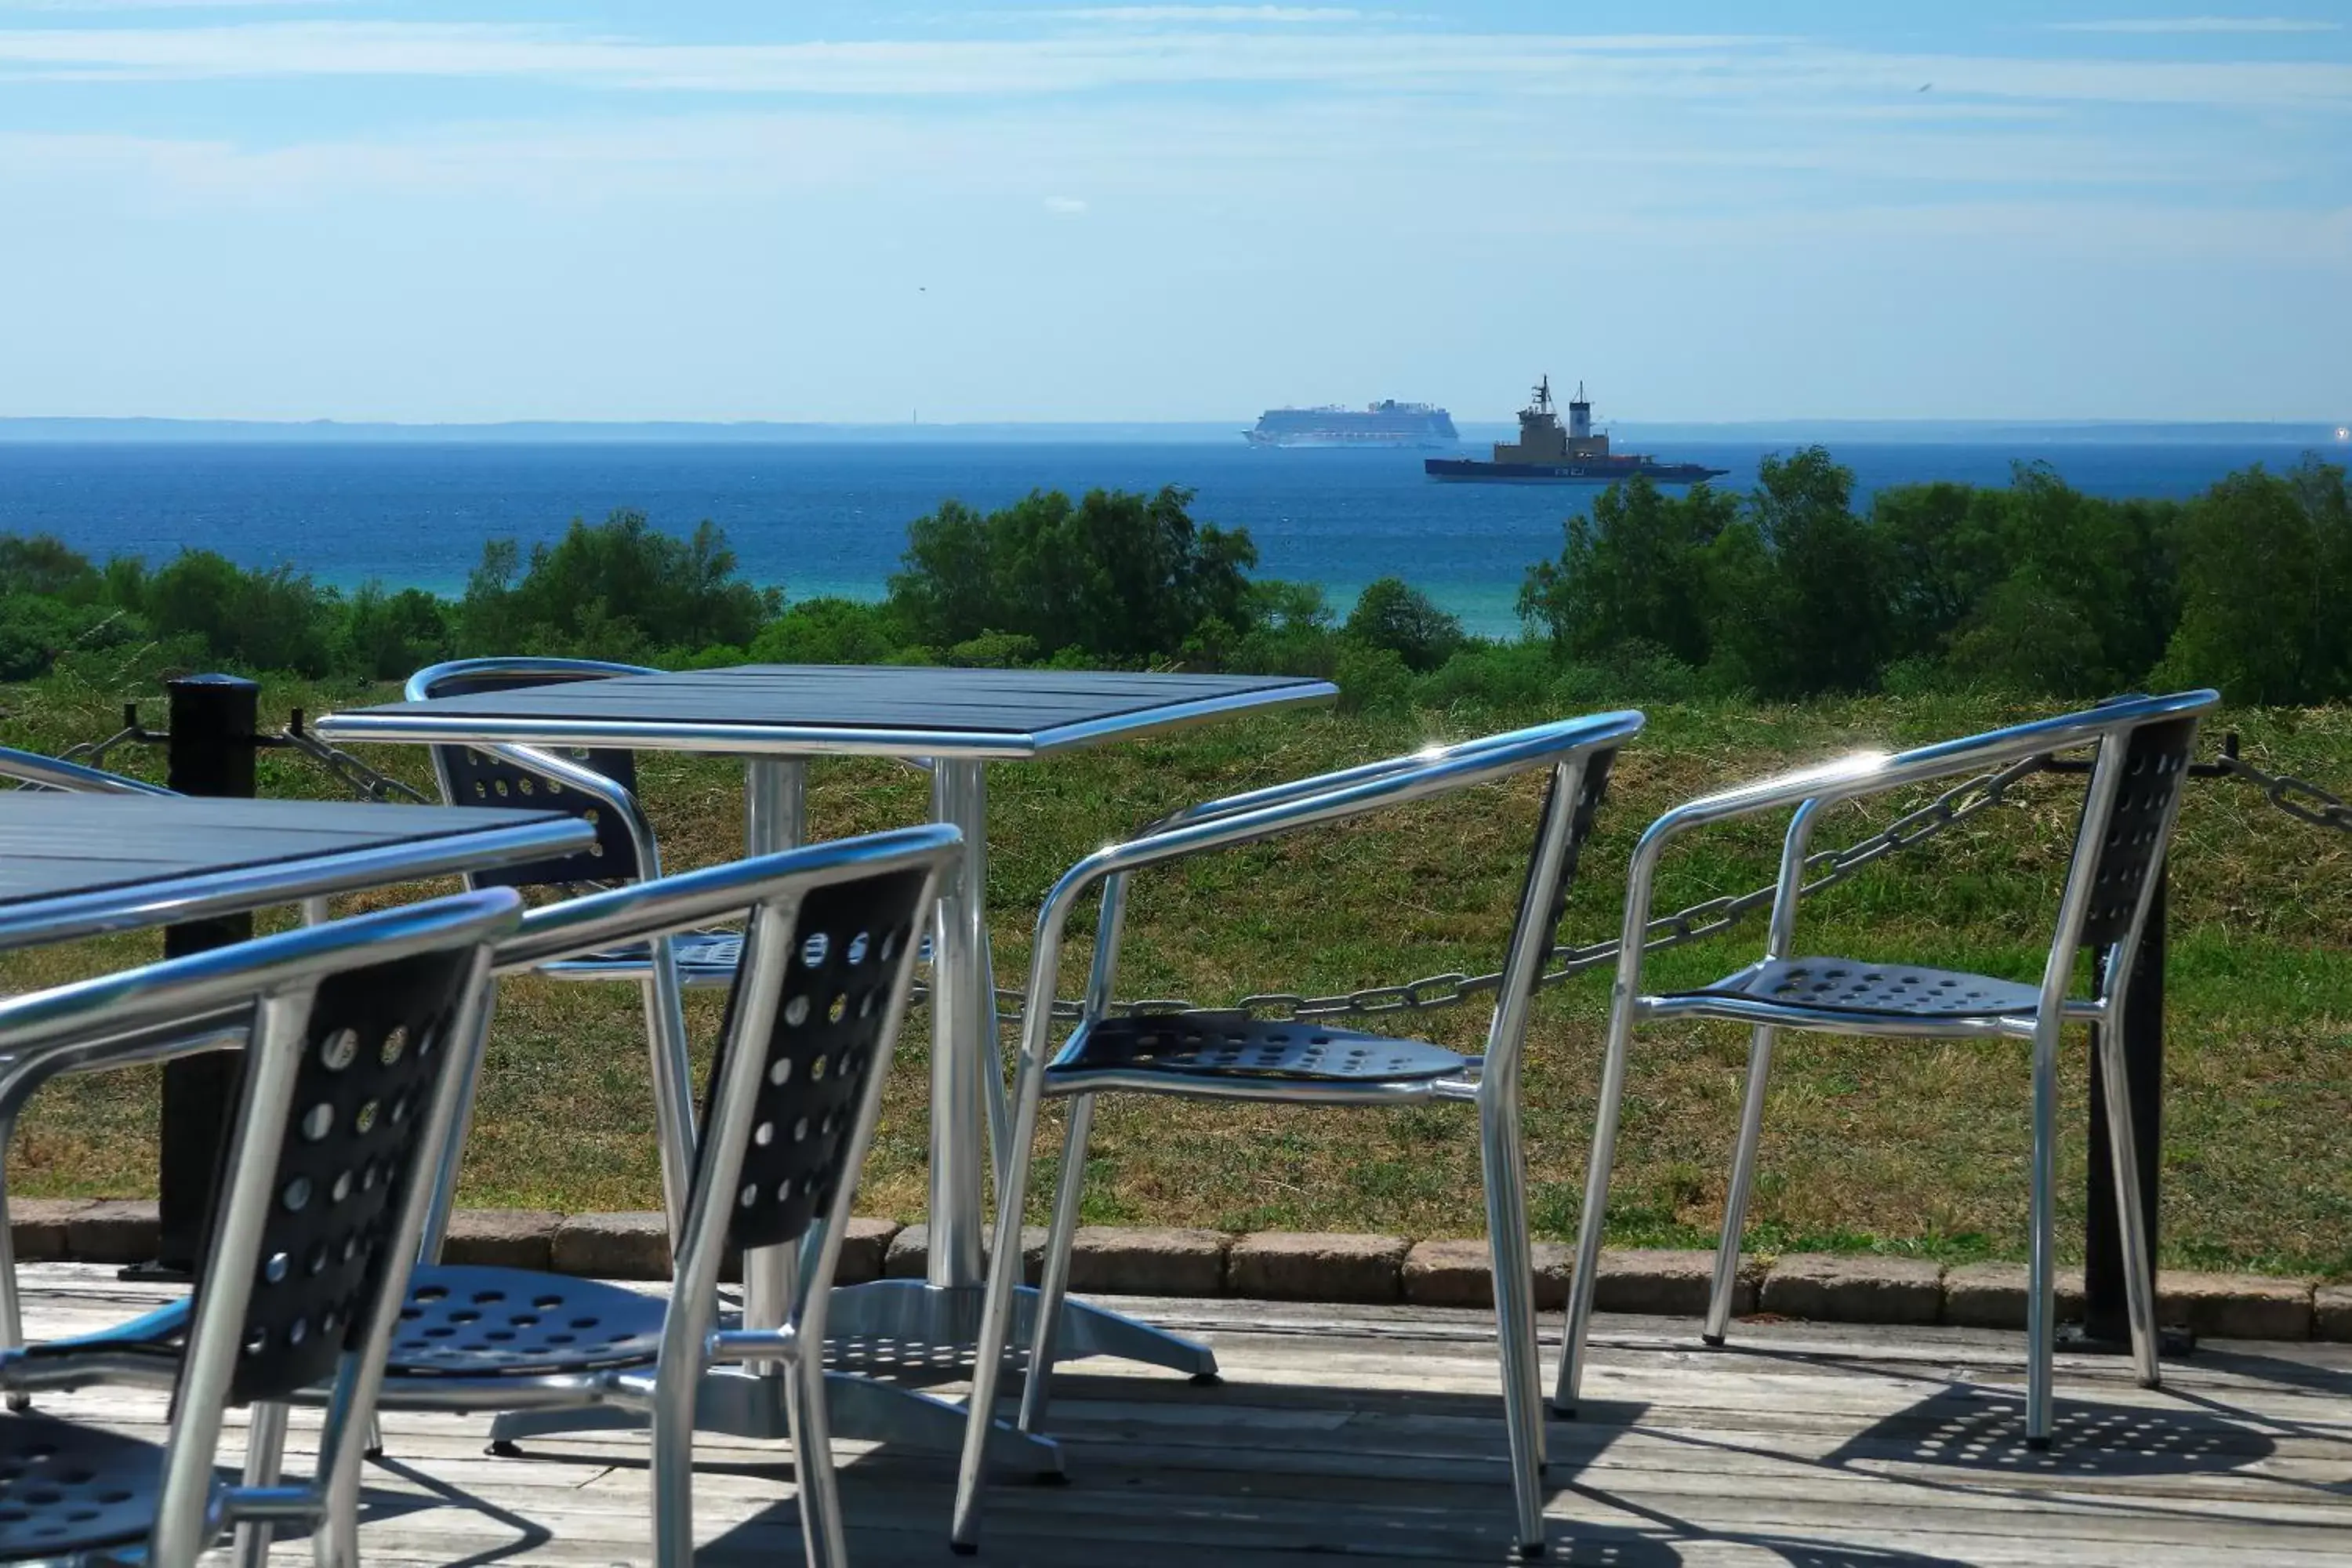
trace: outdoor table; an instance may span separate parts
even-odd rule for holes
[[[23,789],[0,793],[0,952],[113,933],[233,915],[298,901],[316,919],[331,896],[522,862],[580,848],[593,839],[593,826],[569,815],[541,811],[141,795],[94,795]],[[0,1196],[0,1345],[22,1342],[12,1256]],[[0,1130],[15,1108],[0,1104]]]
[[[1303,678],[884,667],[747,666],[591,679],[393,704],[322,717],[313,728],[338,742],[667,750],[740,756],[746,761],[746,851],[754,855],[797,846],[804,833],[805,763],[817,755],[898,757],[929,765],[934,820],[955,824],[965,835],[960,874],[941,894],[933,949],[931,1104],[926,1277],[840,1288],[830,1309],[835,1340],[889,1345],[899,1366],[940,1365],[975,1340],[983,1280],[983,1136],[992,1134],[1001,1161],[1006,1134],[1004,1084],[985,910],[987,763],[1024,760],[1261,709],[1331,700],[1333,685]],[[832,1418],[841,1435],[905,1439],[951,1450],[961,1443],[963,1414],[953,1406],[858,1377],[833,1384]],[[1106,1353],[1200,1375],[1214,1372],[1209,1350],[1120,1316],[1072,1301],[1060,1337],[1069,1357]],[[746,1324],[778,1324],[793,1279],[791,1259],[767,1248],[744,1259]],[[781,1406],[730,1409],[714,1398],[698,1415],[703,1424],[744,1436],[782,1436]],[[621,1422],[618,1412],[509,1413],[498,1429],[500,1438]],[[662,1089],[690,1106],[684,1061],[656,1065],[680,1080]],[[1052,1445],[1034,1441],[1027,1456],[1046,1468],[1059,1468]]]
[[[593,837],[592,826],[568,815],[541,811],[139,795],[90,795],[20,790],[0,793],[0,952],[233,914],[394,884],[523,862],[582,847]]]

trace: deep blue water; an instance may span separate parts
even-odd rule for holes
[[[52,532],[88,554],[166,557],[184,545],[209,546],[247,565],[289,563],[325,583],[351,587],[367,580],[455,592],[488,539],[551,540],[572,519],[635,507],[674,531],[707,518],[724,527],[747,574],[801,598],[823,594],[877,595],[898,560],[906,524],[950,496],[985,509],[1044,489],[1193,487],[1196,519],[1250,530],[1265,575],[1321,582],[1342,612],[1360,584],[1389,574],[1412,581],[1484,633],[1512,630],[1516,588],[1528,564],[1559,550],[1563,519],[1591,503],[1581,487],[1435,483],[1422,476],[1420,453],[1254,449],[1199,443],[415,445],[0,444],[0,532]],[[1836,445],[1864,490],[1934,479],[2000,485],[2015,461],[2045,457],[2075,487],[2105,496],[2185,497],[2254,460],[2283,467],[2300,454],[2292,445],[2118,443]],[[1675,444],[1664,455],[1732,470],[1721,483],[1745,489],[1770,445]]]

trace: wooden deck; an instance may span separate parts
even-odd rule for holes
[[[1924,1568],[1936,1564],[2312,1564],[2352,1562],[2352,1348],[2212,1343],[2173,1369],[2164,1393],[2136,1390],[2118,1359],[2061,1358],[2059,1447],[2035,1456],[2021,1445],[2022,1363],[2018,1336],[1950,1330],[1877,1331],[1784,1323],[1743,1326],[1727,1352],[1705,1352],[1689,1321],[1601,1318],[1585,1418],[1551,1426],[1553,1561],[1616,1565],[1801,1564],[1805,1568]],[[1071,1484],[994,1489],[981,1563],[1264,1566],[1328,1554],[1491,1565],[1507,1561],[1508,1497],[1488,1326],[1480,1313],[1154,1300],[1119,1304],[1216,1343],[1226,1384],[1196,1390],[1172,1375],[1083,1363],[1057,1387],[1056,1423],[1072,1446]],[[388,1459],[372,1469],[362,1548],[371,1564],[631,1563],[648,1558],[642,1439],[628,1436],[536,1440],[520,1458],[486,1457],[483,1420],[407,1415],[387,1417]],[[952,1471],[943,1457],[841,1446],[854,1558],[862,1564],[953,1562],[943,1543]],[[705,1563],[794,1563],[800,1547],[787,1448],[709,1440],[696,1496]],[[31,1331],[41,1335],[100,1326],[156,1299],[103,1269],[58,1264],[25,1269]],[[109,1390],[44,1401],[152,1434],[161,1399]],[[310,1428],[299,1415],[293,1449],[306,1460]],[[308,1563],[307,1546],[286,1542],[279,1560]]]

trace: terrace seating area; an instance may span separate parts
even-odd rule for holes
[[[586,669],[549,666],[528,679],[425,680],[410,701],[320,728],[435,745],[448,805],[294,808],[139,791],[38,757],[0,758],[31,789],[1,796],[0,937],[20,945],[299,903],[305,924],[0,1003],[0,1129],[48,1078],[240,1051],[188,1289],[128,1282],[73,1265],[0,1266],[0,1560],[142,1558],[176,1568],[224,1545],[242,1568],[303,1548],[329,1565],[773,1558],[895,1562],[980,1552],[1004,1563],[1263,1561],[1337,1552],[1444,1562],[1907,1563],[2324,1558],[2352,1513],[2352,1354],[2219,1347],[2188,1368],[2162,1366],[2122,1033],[2131,975],[2210,691],[2134,698],[1893,754],[1862,753],[1700,795],[1655,820],[1636,847],[1618,939],[1549,978],[1614,965],[1607,1052],[1565,1330],[1538,1321],[1520,1129],[1520,1047],[1612,768],[1642,742],[1639,712],[1568,719],[1255,789],[1181,810],[1068,868],[1044,900],[1007,1081],[987,952],[984,763],[1253,706],[1318,700],[1320,683],[1032,672]],[[1479,1142],[1494,1311],[1087,1300],[1068,1291],[1092,1098],[1109,1092],[1335,1107],[1454,1104]],[[2025,1335],[1727,1323],[1776,1030],[2016,1042],[2032,1054],[2033,1093],[2018,1116],[2033,1216]],[[1481,1055],[1336,1023],[1116,1002],[1128,883],[1160,868],[1528,775],[1544,800],[1515,907],[1496,911],[1495,1010]],[[643,990],[676,1279],[662,1293],[439,1261],[499,978],[619,951]],[[2040,984],[1795,953],[1817,820],[1840,802],[2069,758],[2085,783],[2056,884]],[[1748,1023],[1754,1044],[1713,1310],[1703,1325],[1592,1318],[1616,1126],[1636,1026],[1694,1016]],[[2054,1319],[2054,1062],[2063,1029],[2095,1027],[2132,1355],[2062,1355]],[[1764,953],[1715,984],[1652,995],[1642,986],[1654,869],[1673,838],[1765,813],[1789,817]],[[925,1277],[835,1288],[834,1276],[903,1016],[927,964],[933,1207]],[[628,748],[665,745],[747,756],[745,856],[666,875],[632,794]],[[933,773],[937,822],[805,846],[801,768],[827,751],[907,757]],[[723,1023],[697,1083],[672,941],[736,927]],[[1047,1099],[1072,1103],[1038,1285],[1024,1284],[1023,1202]],[[455,872],[467,891],[336,919],[332,897]],[[1061,1002],[1064,927],[1083,908],[1097,919],[1084,998]],[[243,1428],[242,1482],[220,1478]]]

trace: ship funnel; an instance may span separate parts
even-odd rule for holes
[[[1591,405],[1585,394],[1583,384],[1580,382],[1576,395],[1570,404],[1570,436],[1571,439],[1589,438],[1591,435]]]

